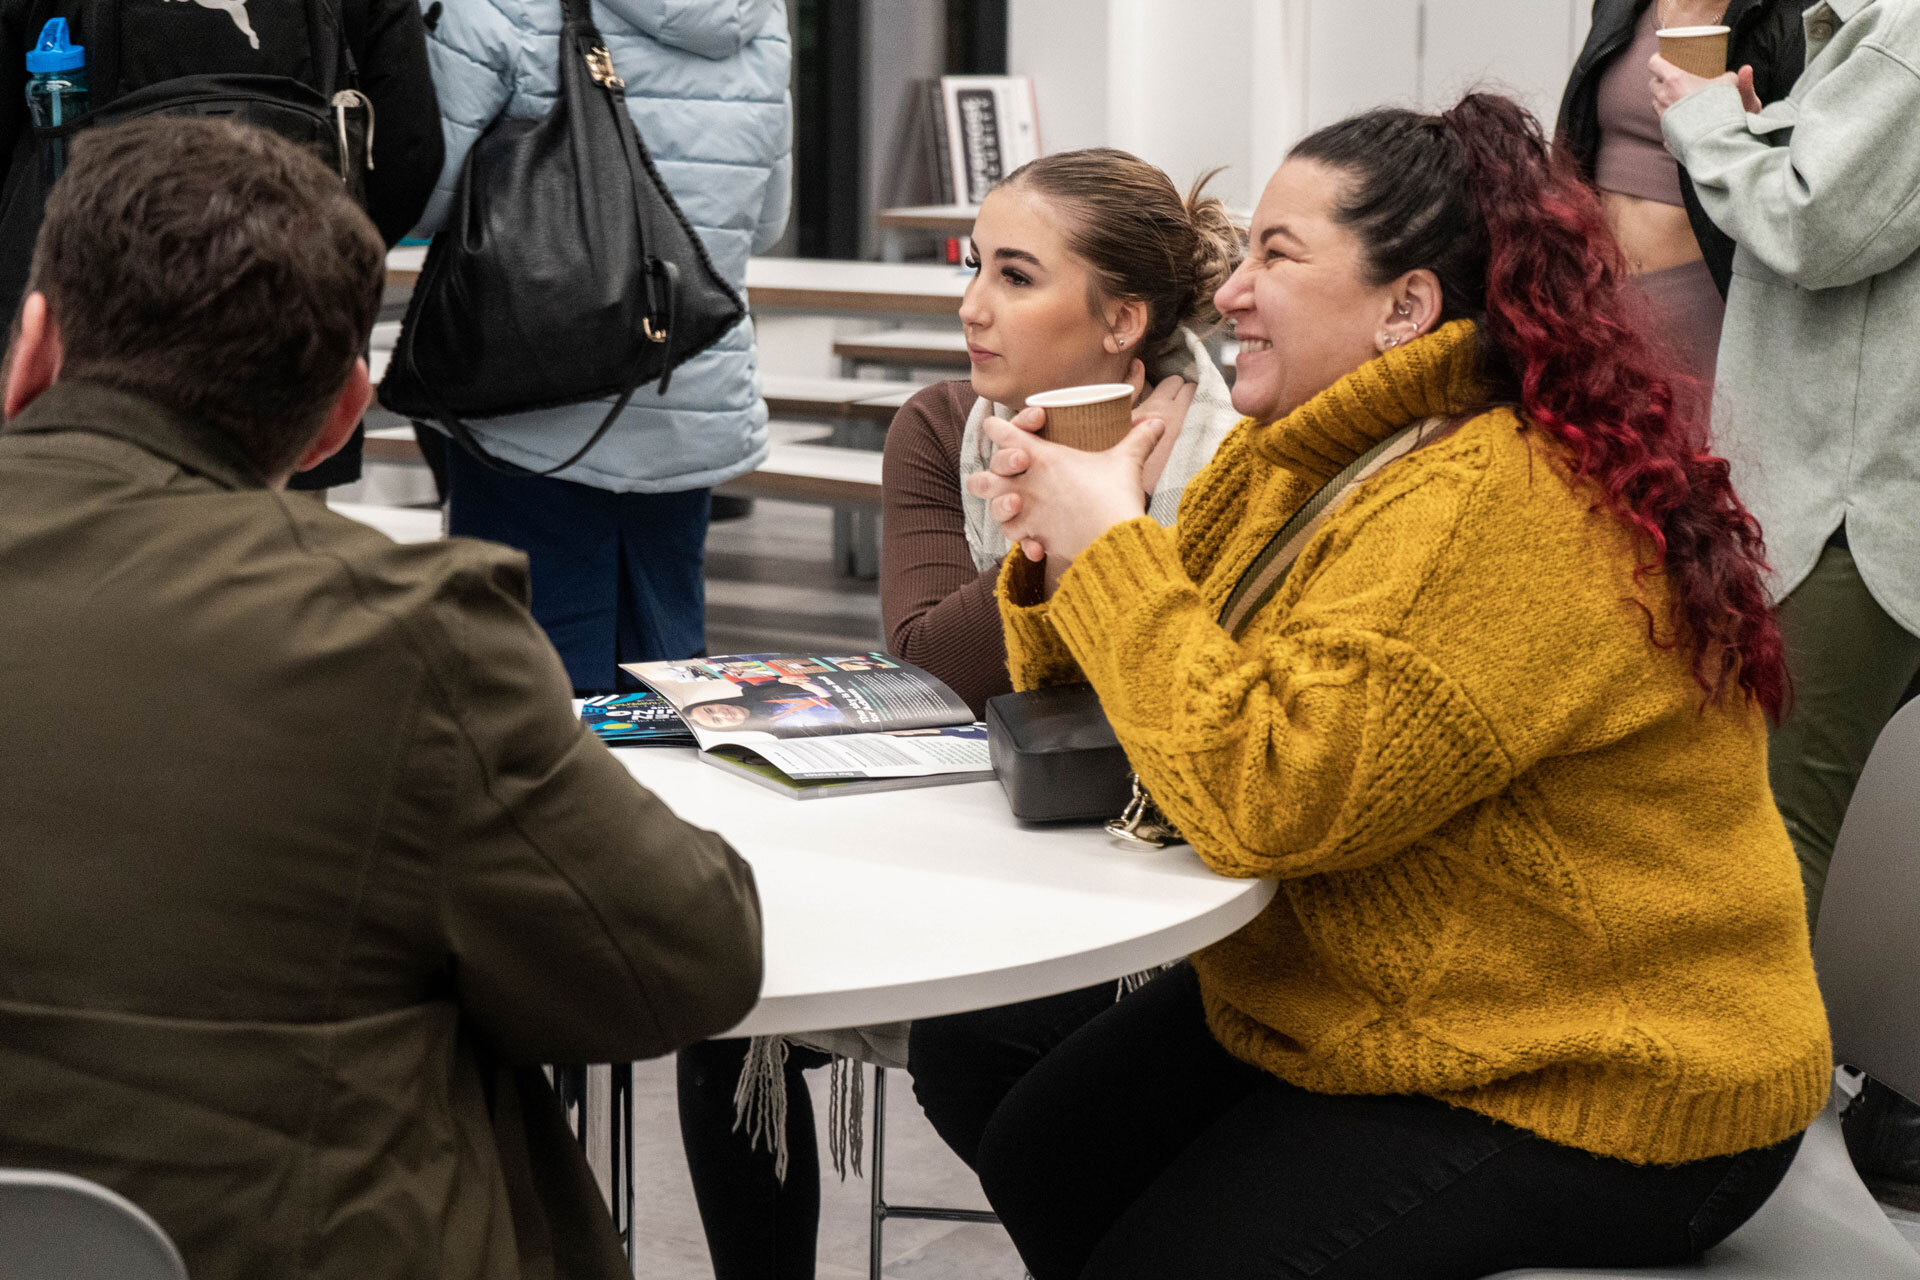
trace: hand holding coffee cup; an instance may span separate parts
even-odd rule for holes
[[[1744,109],[1749,113],[1759,113],[1763,108],[1754,87],[1752,66],[1742,66],[1737,73],[1724,72],[1711,78],[1705,78],[1672,62],[1663,54],[1655,54],[1648,63],[1652,78],[1650,87],[1657,113],[1662,116],[1677,103],[1717,83],[1729,84],[1739,91]]]
[[[1145,514],[1146,500],[1139,480],[1143,466],[1166,427],[1158,418],[1135,425],[1123,422],[1120,440],[1105,449],[1080,448],[1047,438],[1041,416],[1053,412],[1031,404],[1010,422],[988,416],[981,429],[996,450],[988,467],[968,477],[967,491],[987,502],[988,514],[1031,561],[1046,560],[1050,582],[1095,539],[1113,526]]]

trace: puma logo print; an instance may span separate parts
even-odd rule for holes
[[[252,49],[257,51],[260,47],[260,41],[250,23],[246,8],[247,0],[190,0],[205,9],[225,12],[231,17],[239,31],[246,37]],[[183,3],[187,0],[177,0]]]

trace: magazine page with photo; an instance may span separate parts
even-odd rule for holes
[[[703,751],[702,760],[799,797],[983,779],[992,775],[985,733],[963,701],[935,677],[910,664],[879,652],[845,655],[743,654],[678,661],[629,664],[623,668],[671,707]]]

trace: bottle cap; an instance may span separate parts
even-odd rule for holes
[[[26,54],[26,63],[29,73],[44,73],[77,69],[85,65],[85,47],[70,44],[68,22],[66,18],[53,18],[44,25],[35,48]]]

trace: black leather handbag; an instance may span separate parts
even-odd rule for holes
[[[639,388],[657,379],[664,395],[674,369],[721,338],[746,312],[741,296],[719,274],[659,176],[627,110],[624,89],[585,0],[562,0],[558,99],[544,119],[497,119],[472,146],[447,223],[429,251],[379,398],[391,411],[437,425],[488,467],[519,475],[552,475],[574,465],[599,444]],[[488,456],[465,422],[607,399],[615,402],[590,437],[560,464],[534,472]]]
[[[987,701],[986,712],[990,757],[1014,815],[1025,822],[1105,822],[1121,812],[1128,800],[1130,766],[1090,684],[1078,683],[997,696]]]

